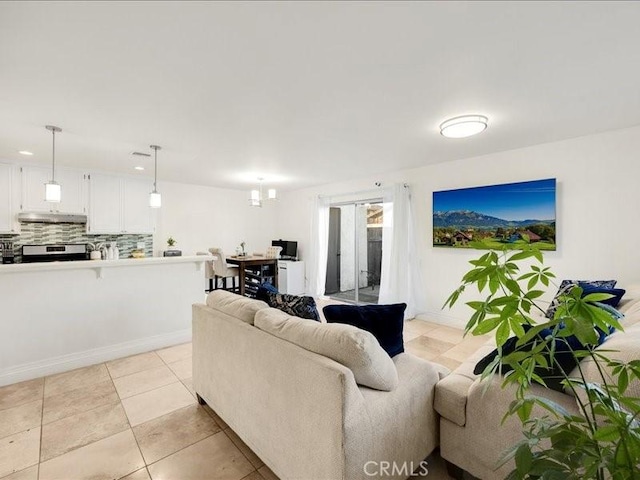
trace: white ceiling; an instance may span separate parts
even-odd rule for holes
[[[43,127],[50,123],[64,128],[57,141],[59,164],[136,174],[132,167],[142,164],[152,174],[152,160],[134,160],[131,151],[149,151],[148,144],[161,144],[159,179],[243,189],[259,175],[279,188],[292,189],[536,144],[640,124],[640,2],[492,2],[374,2],[283,2],[213,3],[193,2],[0,2],[0,159],[50,163],[51,136]],[[437,127],[445,118],[466,113],[483,113],[490,118],[490,128],[477,137],[456,141],[439,136]],[[25,148],[36,154],[29,158],[16,154]]]

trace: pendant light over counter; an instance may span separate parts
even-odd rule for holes
[[[63,130],[56,126],[47,125],[45,128],[52,132],[53,141],[52,152],[52,173],[51,180],[45,184],[45,201],[51,203],[60,203],[61,199],[61,186],[55,180],[55,134],[59,133]]]
[[[160,208],[162,203],[161,200],[161,194],[157,190],[157,152],[162,148],[157,145],[150,145],[150,148],[154,150],[154,179],[153,190],[150,194],[149,199],[149,206],[152,208]]]

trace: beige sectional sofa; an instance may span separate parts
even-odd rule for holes
[[[406,478],[438,445],[438,417],[433,408],[435,385],[447,372],[444,368],[405,353],[383,359],[363,334],[338,326],[353,341],[343,349],[331,347],[330,325],[298,319],[268,307],[265,303],[218,290],[210,294],[206,304],[193,305],[193,386],[200,399],[209,405],[281,479],[327,479]],[[366,382],[382,381],[381,387],[392,391],[383,391],[356,384],[356,376]],[[382,462],[396,465],[395,469],[380,469]],[[343,359],[351,369],[328,356]],[[327,352],[328,357],[315,352]]]
[[[436,388],[435,407],[440,416],[440,453],[445,460],[483,480],[502,480],[513,468],[512,461],[496,470],[498,462],[506,450],[522,439],[522,427],[518,417],[511,417],[501,424],[504,415],[515,396],[512,388],[501,389],[501,377],[487,379],[490,385],[485,385],[473,371],[477,362],[496,347],[491,341],[439,383]],[[626,331],[613,333],[600,348],[618,352],[607,354],[612,358],[627,361],[640,358],[640,285],[627,287],[627,293],[619,309],[626,316],[621,322]],[[572,412],[579,412],[573,396],[535,385],[531,388],[533,394],[550,398]],[[594,365],[585,359],[581,364],[589,379],[598,382],[600,378]],[[629,395],[640,396],[640,386],[636,383],[630,387]]]

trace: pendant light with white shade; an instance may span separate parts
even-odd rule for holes
[[[60,132],[63,130],[61,128],[54,126],[48,125],[44,127],[52,133],[53,140],[52,153],[52,173],[51,180],[45,184],[45,201],[51,203],[60,203],[61,199],[61,186],[55,180],[55,134]]]
[[[157,190],[157,152],[162,148],[157,145],[150,145],[150,148],[154,150],[154,179],[153,190],[150,194],[149,199],[149,206],[152,208],[161,208],[161,194]]]

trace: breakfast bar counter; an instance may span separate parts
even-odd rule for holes
[[[203,269],[204,260],[202,256],[177,256],[175,257],[154,257],[132,258],[113,260],[89,260],[77,261],[55,262],[24,263],[0,265],[0,274],[13,273],[53,271],[69,270],[90,269],[95,270],[100,279],[103,275],[103,269],[107,268],[148,266],[174,264],[186,263],[194,264],[199,272]]]
[[[95,260],[0,265],[0,386],[190,341],[192,304],[204,302],[203,256],[185,256],[113,260],[109,261]]]

